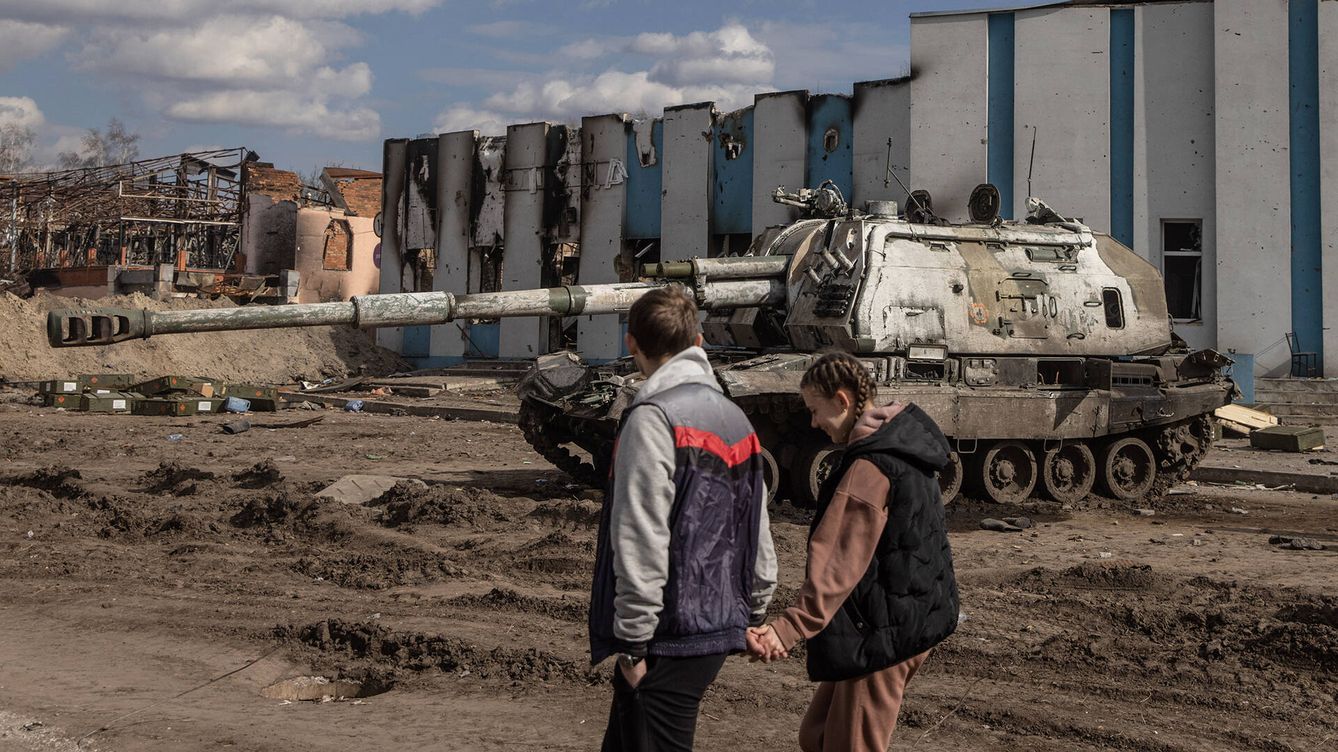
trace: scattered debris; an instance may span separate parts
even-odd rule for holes
[[[1023,528],[1000,519],[990,518],[981,519],[980,525],[981,529],[996,532],[1021,532]]]
[[[361,412],[364,406],[364,400],[351,400],[345,404],[343,408],[345,412],[354,413]]]
[[[1214,411],[1214,415],[1225,429],[1241,436],[1248,436],[1256,430],[1278,425],[1279,421],[1277,417],[1266,412],[1245,407],[1241,405],[1230,404],[1219,408]]]
[[[234,435],[249,431],[252,426],[249,420],[242,419],[222,424],[222,431],[227,434]]]
[[[1308,464],[1315,465],[1338,466],[1338,461],[1322,459],[1323,458],[1312,458],[1308,460]]]
[[[1156,514],[1155,510],[1148,508],[1138,508],[1133,510],[1133,513],[1137,516],[1150,517]]]
[[[1269,544],[1277,545],[1284,549],[1293,550],[1307,550],[1322,551],[1327,549],[1327,546],[1314,539],[1301,536],[1281,535],[1274,535],[1269,538]]]
[[[1245,515],[1249,513],[1246,509],[1238,507],[1229,507],[1229,512],[1234,514]]]
[[[226,412],[237,413],[245,413],[251,411],[251,403],[247,400],[231,396],[224,399],[222,406],[222,410]]]

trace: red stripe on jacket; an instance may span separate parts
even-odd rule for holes
[[[710,431],[683,426],[674,426],[675,444],[677,448],[699,448],[716,456],[726,463],[728,467],[733,467],[749,459],[760,451],[760,445],[755,433],[751,433],[743,439],[732,445],[727,443],[718,435]]]

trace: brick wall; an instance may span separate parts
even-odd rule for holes
[[[248,192],[263,194],[277,201],[299,201],[302,186],[302,180],[296,173],[275,168],[272,163],[257,163],[246,164],[243,178]]]
[[[382,179],[378,178],[347,178],[336,181],[337,186],[350,214],[363,217],[372,218],[380,211],[382,195]]]

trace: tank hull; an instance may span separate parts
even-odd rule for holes
[[[1127,362],[1084,358],[1065,363],[1071,381],[1086,380],[1094,383],[1040,383],[979,386],[890,376],[896,366],[884,358],[868,358],[864,362],[881,375],[878,401],[919,404],[940,426],[957,452],[957,463],[940,477],[949,500],[961,490],[989,501],[1016,502],[1035,496],[1070,503],[1097,491],[1129,503],[1150,503],[1187,475],[1209,450],[1214,438],[1209,418],[1215,409],[1230,402],[1235,388],[1220,374],[1220,355],[1208,351]],[[521,385],[522,423],[528,440],[547,458],[583,482],[596,486],[606,483],[617,422],[641,384],[628,361],[588,369],[571,353],[542,358]],[[810,426],[798,384],[813,354],[776,353],[753,357],[721,352],[715,372],[724,391],[747,412],[759,434],[772,470],[768,485],[776,497],[811,505],[821,481],[840,453]],[[1023,358],[1020,363],[996,362],[1004,373],[1058,374],[1048,363]]]

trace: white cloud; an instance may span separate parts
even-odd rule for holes
[[[456,105],[440,113],[434,123],[433,130],[438,133],[447,133],[459,131],[478,130],[483,135],[504,135],[508,122],[506,117],[502,114],[461,105]]]
[[[0,19],[0,73],[7,71],[19,61],[39,55],[51,49],[67,35],[69,30],[61,26]]]
[[[295,133],[350,140],[376,139],[380,133],[380,116],[366,104],[373,82],[370,65],[347,58],[363,43],[363,37],[343,20],[354,15],[399,12],[418,13],[439,4],[442,0],[158,0],[152,3],[141,0],[4,0],[0,13],[10,20],[0,22],[0,70],[11,57],[32,53],[5,44],[9,28],[51,30],[29,35],[34,50],[55,35],[73,36],[69,58],[79,70],[129,83],[145,102],[169,119],[283,128]],[[43,25],[55,18],[62,26]]]
[[[0,97],[0,126],[14,125],[20,127],[36,130],[43,126],[45,122],[45,116],[32,98],[26,97]]]
[[[477,129],[495,134],[503,131],[506,123],[545,120],[573,122],[586,115],[620,112],[659,115],[665,107],[712,100],[720,110],[731,110],[751,104],[756,93],[770,90],[775,68],[773,51],[739,23],[728,23],[715,31],[685,34],[648,33],[629,38],[586,39],[559,49],[559,56],[577,60],[601,60],[618,54],[649,58],[649,68],[631,71],[607,70],[600,73],[572,74],[520,81],[507,90],[489,95],[479,104],[460,103],[449,107],[437,117],[437,126],[450,125],[449,130]]]
[[[375,139],[380,131],[379,114],[367,107],[352,107],[344,109],[332,109],[328,98],[320,96],[294,97],[291,92],[275,91],[222,90],[195,98],[174,102],[165,109],[168,116],[179,120],[203,122],[228,122],[244,125],[282,127],[297,133],[308,133],[330,139],[354,141]]]

